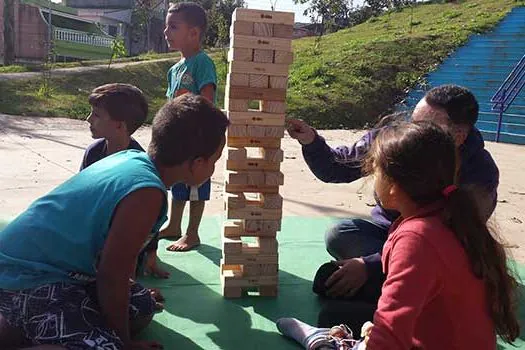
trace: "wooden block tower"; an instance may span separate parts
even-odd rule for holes
[[[283,200],[279,193],[279,186],[284,184],[284,177],[280,169],[284,151],[280,149],[285,127],[286,96],[289,66],[293,60],[291,41],[293,32],[294,13],[244,9],[239,8],[234,12],[230,32],[229,70],[225,94],[225,107],[231,123],[227,138],[228,155],[226,164],[225,205],[227,221],[223,230],[223,258],[221,262],[221,279],[224,297],[241,297],[244,290],[256,288],[261,296],[276,296],[278,289],[278,246],[276,235],[281,226]]]

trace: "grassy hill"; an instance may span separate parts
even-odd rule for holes
[[[288,113],[302,118],[319,128],[346,128],[361,127],[374,122],[379,115],[385,113],[426,73],[434,69],[454,49],[466,42],[469,36],[489,30],[515,6],[525,5],[524,0],[469,0],[446,4],[438,1],[388,13],[357,26],[318,39],[308,38],[294,41],[295,61],[292,67],[288,95]],[[85,98],[91,89],[100,84],[110,82],[127,82],[140,86],[150,100],[152,113],[160,107],[165,100],[166,73],[171,63],[167,62],[155,62],[121,69],[77,74],[73,76],[52,78],[53,93],[49,99],[39,93],[39,84],[34,81],[18,81],[0,82],[0,112],[13,114],[44,115],[84,118],[90,109]],[[221,105],[227,66],[216,52],[214,58],[218,68],[220,99]]]

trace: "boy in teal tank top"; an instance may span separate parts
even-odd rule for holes
[[[52,349],[152,349],[158,346],[156,342],[131,340],[134,334],[145,327],[152,319],[155,303],[149,291],[130,279],[134,272],[137,257],[150,232],[159,228],[165,220],[167,211],[166,188],[178,182],[194,185],[201,183],[211,176],[225,143],[225,133],[228,123],[226,116],[205,99],[190,93],[169,102],[159,110],[152,124],[152,138],[147,154],[136,150],[126,150],[109,156],[93,164],[36,201],[0,232],[0,343],[3,348],[30,347]]]
[[[166,18],[166,28],[164,32],[167,43],[170,49],[180,51],[182,59],[168,70],[168,86],[166,96],[170,99],[188,93],[202,95],[212,102],[216,103],[216,91],[217,79],[215,65],[208,55],[201,48],[201,43],[207,30],[207,20],[205,11],[199,4],[187,2],[182,2],[171,5]],[[211,181],[209,180],[199,186],[189,186],[183,183],[177,183],[172,188],[173,203],[168,226],[160,233],[159,237],[164,238],[170,237],[179,239],[167,248],[171,251],[186,251],[200,244],[198,231],[205,205],[205,201],[209,200],[211,191]],[[186,235],[182,236],[181,223],[184,209],[187,201],[190,201],[190,215]]]

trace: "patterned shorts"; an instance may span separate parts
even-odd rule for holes
[[[123,349],[123,343],[113,330],[105,327],[97,301],[95,284],[85,285],[77,285],[65,283],[54,283],[31,289],[16,291],[0,290],[0,313],[12,327],[20,329],[31,344],[36,345],[46,344],[59,345],[71,350],[95,349],[100,350],[118,350]],[[134,282],[130,288],[130,301],[129,310],[130,322],[139,318],[154,315],[155,302],[151,296],[149,290]]]
[[[183,201],[206,201],[210,199],[211,189],[211,180],[209,179],[199,187],[189,186],[183,183],[178,183],[172,186],[171,190],[172,194],[174,200]]]

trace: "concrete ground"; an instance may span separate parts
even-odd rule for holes
[[[33,200],[46,193],[78,171],[84,150],[92,141],[87,125],[84,121],[56,118],[42,118],[0,115],[0,218],[12,218],[25,209]],[[282,165],[282,170],[285,175],[285,184],[281,190],[284,200],[284,215],[308,217],[322,216],[339,217],[368,216],[374,201],[372,196],[371,183],[365,179],[349,184],[325,184],[315,178],[304,163],[298,143],[286,136],[283,141],[282,147],[285,152],[285,159]],[[521,176],[525,176],[525,146],[491,143],[487,143],[487,149],[491,152],[499,167],[501,174],[498,206],[492,220],[516,260],[525,263],[525,183],[520,180]],[[225,158],[222,157],[212,180],[213,188],[212,198],[206,208],[205,215],[219,215],[223,209],[222,195]],[[319,131],[332,146],[353,143],[362,132],[341,130]],[[149,127],[142,127],[134,136],[145,147],[149,144],[150,132]]]

